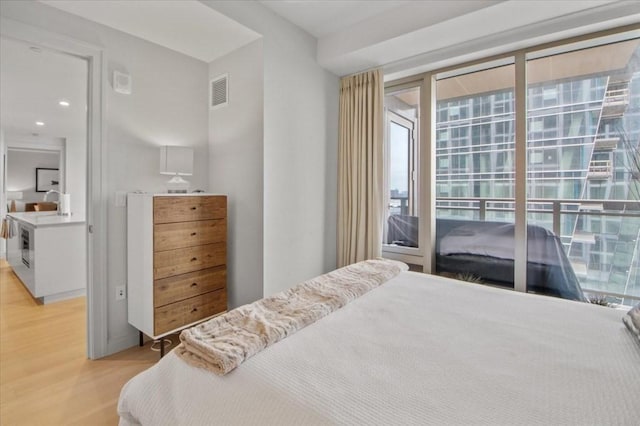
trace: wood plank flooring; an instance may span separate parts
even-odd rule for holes
[[[84,297],[45,305],[37,304],[4,260],[0,260],[0,425],[116,425],[118,421],[116,406],[121,387],[132,377],[157,362],[159,353],[149,350],[150,341],[143,348],[136,347],[94,362],[86,358],[86,310]]]

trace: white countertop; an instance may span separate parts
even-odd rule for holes
[[[35,228],[44,227],[71,225],[77,225],[84,224],[85,220],[79,217],[58,215],[56,211],[47,211],[43,212],[16,212],[8,213],[8,216],[18,221]]]

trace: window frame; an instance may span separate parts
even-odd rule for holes
[[[420,201],[420,179],[419,164],[421,132],[420,131],[421,109],[419,108],[415,121],[409,118],[390,110],[384,106],[384,131],[383,150],[384,154],[383,165],[383,187],[385,204],[387,203],[390,191],[389,184],[389,156],[390,122],[394,121],[406,128],[405,123],[411,123],[413,133],[410,150],[410,174],[414,174],[409,181],[409,211],[414,213],[420,217],[421,206]],[[424,250],[422,246],[416,247],[404,247],[387,244],[382,241],[382,253],[383,257],[401,261],[412,264],[422,266],[423,262]],[[420,84],[394,86],[392,90],[385,87],[385,97],[392,94],[417,88],[421,89]],[[387,215],[388,207],[385,205],[383,217],[383,236],[387,236]],[[420,234],[417,241],[421,241]]]
[[[527,292],[526,280],[527,268],[527,174],[528,170],[527,149],[528,123],[527,104],[528,99],[527,61],[540,58],[609,44],[640,37],[640,30],[637,25],[632,24],[611,29],[558,40],[507,52],[420,73],[396,80],[385,82],[385,94],[401,90],[403,88],[420,86],[420,98],[419,139],[418,144],[419,154],[417,168],[417,181],[420,189],[417,195],[420,203],[419,210],[419,259],[414,258],[409,262],[423,266],[423,273],[436,274],[435,252],[436,210],[436,120],[437,116],[435,84],[437,80],[483,70],[509,63],[515,63],[515,151],[513,159],[515,166],[515,233],[514,290],[522,292]],[[400,256],[394,256],[383,246],[383,256],[408,261]]]

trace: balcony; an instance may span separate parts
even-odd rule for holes
[[[597,151],[611,151],[617,149],[620,138],[618,137],[601,137],[595,139],[594,149]]]
[[[587,179],[609,179],[612,175],[612,165],[610,160],[591,160],[589,164],[587,175]]]
[[[560,237],[572,267],[585,293],[604,295],[626,304],[640,300],[640,203],[634,201],[592,200],[528,199],[527,205],[528,223],[544,227]],[[510,199],[463,197],[441,197],[436,199],[437,218],[480,221],[513,222],[515,217],[515,201]],[[396,205],[407,203],[399,198]]]
[[[608,89],[605,95],[603,102],[602,117],[605,118],[613,118],[622,116],[626,110],[629,103],[629,88],[628,87],[612,88]]]

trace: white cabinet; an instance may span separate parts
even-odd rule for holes
[[[16,236],[7,240],[7,260],[16,274],[34,298],[38,298],[44,303],[80,296],[86,294],[86,280],[87,276],[86,261],[86,235],[84,222],[55,217],[50,212],[40,213],[11,213],[16,225]]]

